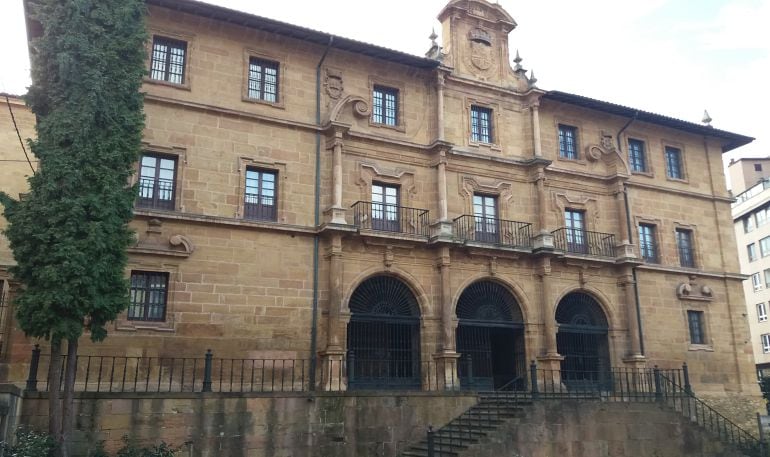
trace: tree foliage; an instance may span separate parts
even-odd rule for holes
[[[17,263],[11,272],[24,286],[15,302],[18,323],[28,336],[57,340],[77,340],[87,328],[93,341],[106,338],[106,327],[128,304],[126,279],[124,273],[127,260],[126,249],[134,237],[127,225],[131,218],[135,192],[128,183],[141,146],[143,123],[143,100],[140,89],[144,68],[144,2],[140,0],[33,0],[30,15],[40,26],[41,34],[31,42],[32,83],[25,100],[37,117],[37,139],[29,143],[40,164],[37,173],[29,179],[30,193],[20,201],[4,194],[0,196],[9,225],[5,231]]]

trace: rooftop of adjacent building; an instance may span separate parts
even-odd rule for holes
[[[766,178],[762,178],[753,186],[735,196],[735,201],[732,205],[732,215],[734,220],[739,219],[748,213],[770,201],[770,179]]]

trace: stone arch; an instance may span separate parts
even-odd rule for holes
[[[452,315],[456,322],[457,306],[461,295],[469,286],[477,282],[486,280],[495,282],[506,288],[513,296],[516,300],[522,314],[523,322],[526,326],[530,322],[529,317],[529,301],[526,294],[520,286],[512,280],[496,275],[490,275],[485,273],[481,273],[466,278],[457,289],[453,295],[452,300]]]
[[[386,269],[379,267],[373,267],[363,271],[357,275],[348,287],[341,302],[343,312],[349,314],[350,310],[349,304],[352,296],[356,289],[365,281],[373,277],[381,275],[394,277],[404,282],[411,291],[418,303],[421,322],[426,317],[436,313],[431,313],[430,299],[428,295],[415,277],[406,271],[395,266],[392,266]]]
[[[551,317],[555,321],[556,317],[556,313],[559,303],[568,295],[572,293],[583,293],[592,297],[601,308],[602,311],[607,320],[608,330],[611,331],[615,328],[616,318],[616,314],[611,305],[611,300],[601,291],[595,288],[588,286],[584,286],[582,287],[568,287],[562,290],[557,298],[554,302]]]

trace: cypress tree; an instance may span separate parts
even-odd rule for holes
[[[107,335],[106,325],[128,306],[128,286],[125,274],[127,250],[134,237],[128,226],[136,193],[129,183],[140,149],[144,121],[141,82],[144,73],[145,7],[142,0],[29,0],[29,14],[41,33],[31,41],[32,84],[25,99],[37,118],[37,138],[29,143],[40,164],[37,173],[29,179],[30,192],[20,202],[5,194],[0,196],[9,225],[5,231],[16,261],[11,274],[24,285],[15,302],[16,316],[19,325],[28,336],[50,340],[51,355],[49,431],[57,443],[56,456],[66,456],[73,415],[73,397],[78,339],[87,331],[92,341],[102,341]],[[67,347],[63,401],[59,401],[61,354],[64,341]]]

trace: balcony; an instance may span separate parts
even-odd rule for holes
[[[611,234],[568,228],[561,228],[552,232],[556,249],[572,253],[584,255],[608,257],[615,257],[615,235]]]
[[[352,205],[354,224],[359,230],[367,230],[425,237],[429,236],[429,210],[412,208],[389,204],[363,201],[359,201]]]
[[[463,215],[453,220],[453,227],[456,238],[469,241],[500,246],[524,248],[528,248],[532,246],[531,232],[531,224],[529,223],[470,215]]]

